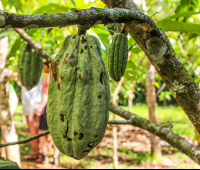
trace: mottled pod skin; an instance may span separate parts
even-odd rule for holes
[[[111,46],[110,44],[108,59],[108,66],[109,74],[112,79],[116,81],[119,81],[124,74],[126,69],[127,62],[128,56],[128,40],[126,35],[122,33],[115,33],[113,36]]]
[[[29,90],[31,89],[38,84],[42,72],[43,64],[43,60],[41,56],[34,50],[26,43],[22,46],[22,47],[20,52],[18,66],[19,70],[18,71],[18,76],[20,81],[24,87]]]
[[[101,50],[100,44],[97,38],[91,35],[87,36],[81,35],[69,35],[65,40],[60,50],[55,58],[52,62],[51,67],[50,80],[48,92],[47,117],[47,120],[49,131],[57,148],[64,154],[79,160],[84,157],[95,147],[99,144],[104,136],[109,116],[110,92],[108,80],[109,80],[108,73],[103,60]]]

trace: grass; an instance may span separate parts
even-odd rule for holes
[[[167,107],[161,107],[157,106],[156,109],[156,113],[158,124],[162,125],[167,123],[167,121],[170,121],[172,123],[173,127],[172,131],[179,135],[186,135],[193,138],[195,136],[194,127],[187,116],[180,107],[169,106]],[[143,118],[148,119],[149,115],[148,114],[148,109],[147,105],[137,104],[132,107],[132,112],[137,115]],[[126,107],[120,106],[126,110],[128,110],[128,107]]]

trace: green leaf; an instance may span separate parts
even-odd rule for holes
[[[74,6],[76,4],[75,0],[71,0],[71,1],[73,4]]]
[[[2,28],[0,31],[0,39],[4,38],[4,37],[13,35],[13,33],[16,32],[12,30],[14,29],[3,30]]]
[[[68,5],[68,6],[59,5],[54,3],[49,3],[49,4],[38,7],[35,11],[32,12],[32,14],[38,14],[51,13],[55,13],[68,12],[73,6]]]
[[[20,37],[17,39],[16,40],[12,46],[12,47],[9,54],[8,55],[7,60],[9,60],[9,58],[17,56],[16,55],[16,51],[20,49],[22,42]]]
[[[129,60],[127,63],[126,70],[124,75],[125,79],[132,81],[136,80],[138,76],[137,69],[137,68],[133,62]]]
[[[130,51],[133,53],[137,54],[141,52],[142,51],[140,47],[135,47],[134,49],[133,47]]]
[[[177,13],[179,14],[172,15],[165,18],[159,21],[165,20],[169,20],[178,18],[183,17],[187,17],[188,16],[200,14],[200,12],[196,12],[190,11],[189,12]]]
[[[199,35],[200,31],[200,25],[198,24],[194,24],[182,22],[167,20],[162,20],[160,21],[159,21],[155,24],[159,27],[157,28],[161,28],[164,31],[174,31],[185,32],[198,33]]]

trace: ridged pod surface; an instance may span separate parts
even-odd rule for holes
[[[60,50],[51,65],[50,78],[48,93],[47,116],[47,120],[49,131],[57,148],[64,154],[79,160],[84,157],[95,147],[99,144],[104,136],[109,116],[110,96],[110,92],[108,80],[109,80],[108,73],[103,60],[101,50],[100,44],[97,38],[91,35],[87,36],[81,35],[70,35],[66,37]]]
[[[18,65],[19,71],[18,69],[18,73],[19,79],[23,86],[27,88],[26,89],[30,90],[31,89],[38,84],[42,72],[43,64],[43,60],[41,56],[34,50],[26,43],[22,46],[20,53]]]
[[[116,81],[119,81],[124,74],[126,69],[127,62],[128,56],[128,40],[126,35],[122,33],[115,33],[112,38],[112,42],[109,49],[108,62],[108,68],[109,74],[112,79]]]

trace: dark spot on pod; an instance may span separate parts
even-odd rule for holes
[[[83,53],[83,49],[82,48],[80,53]]]
[[[75,39],[77,37],[73,36],[72,39]]]
[[[58,88],[60,91],[60,84],[58,82]]]
[[[67,53],[65,57],[66,59],[68,57],[69,53]]]
[[[90,46],[90,48],[93,48],[93,46]]]
[[[21,67],[20,70],[23,70]]]
[[[64,60],[63,64],[67,64],[69,62],[65,60]]]
[[[97,138],[99,136],[97,135],[94,137]]]
[[[87,49],[87,45],[86,44],[85,49]]]
[[[94,146],[94,142],[90,142],[87,146],[91,148],[92,147]]]
[[[79,70],[78,66],[76,69],[77,70]]]
[[[86,74],[88,74],[88,71],[86,69]]]
[[[100,82],[103,86],[103,72],[101,72],[100,77]]]
[[[57,81],[58,80],[57,67],[58,64],[57,63],[53,61],[51,65],[51,68],[53,75],[54,80]]]
[[[76,50],[78,48],[76,45]]]
[[[36,84],[36,81],[34,81],[33,84]]]
[[[62,75],[61,79],[63,80],[64,78]]]
[[[86,40],[83,36],[82,38],[82,43],[83,45],[86,41]]]
[[[75,132],[74,131],[74,135],[77,135],[79,133]]]
[[[28,62],[27,62],[28,64],[30,63]]]
[[[60,114],[60,118],[63,123],[64,121],[64,114]]]
[[[73,155],[70,156],[73,157]]]
[[[67,138],[67,141],[72,141],[72,139],[71,138]]]
[[[71,57],[71,59],[74,59],[75,58],[74,53]]]
[[[79,138],[79,140],[82,140],[84,136],[84,134],[82,133],[80,133]]]
[[[89,150],[85,150],[85,151],[82,152],[84,153],[89,153]]]
[[[101,98],[101,95],[99,95],[98,98]]]
[[[81,74],[79,74],[79,79],[82,80]]]

